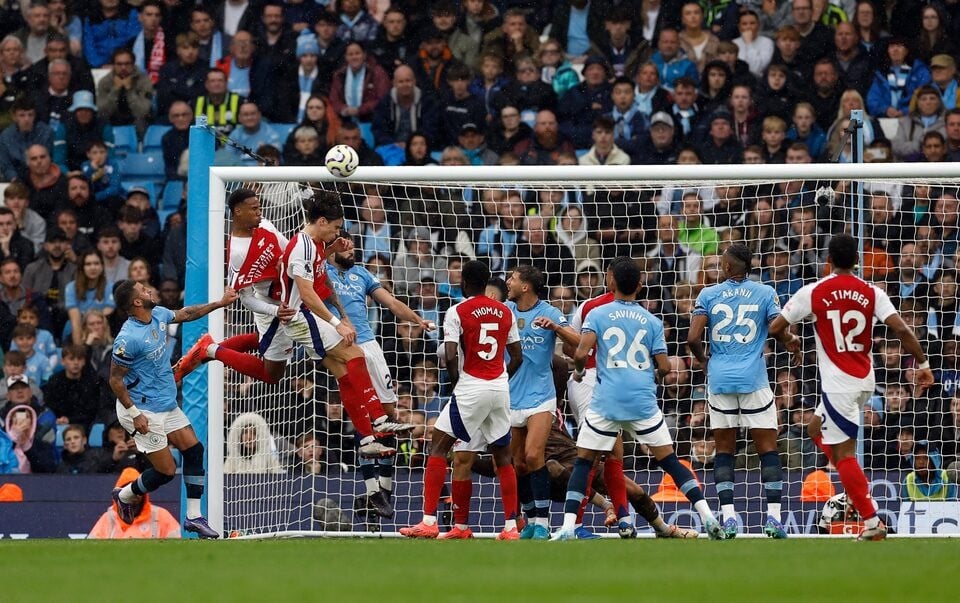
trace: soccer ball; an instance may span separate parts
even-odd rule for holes
[[[822,186],[816,189],[815,196],[816,200],[819,205],[833,205],[836,199],[836,192],[832,187],[826,186]]]
[[[348,177],[354,173],[359,164],[359,157],[356,151],[348,145],[343,144],[339,144],[330,148],[325,157],[325,166],[331,174],[337,177]]]

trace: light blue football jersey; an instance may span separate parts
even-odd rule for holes
[[[667,353],[663,323],[635,301],[616,300],[610,303],[592,309],[585,320],[581,333],[592,332],[597,336],[597,381],[590,408],[609,420],[623,421],[650,419],[659,412],[655,375],[656,367],[655,356]]]
[[[526,311],[519,311],[515,302],[511,301],[505,303],[515,316],[523,351],[523,361],[519,369],[509,380],[511,409],[518,410],[534,408],[557,397],[553,379],[552,363],[557,336],[555,332],[532,325],[536,317],[545,316],[562,328],[569,325],[561,311],[540,299],[536,304]]]
[[[382,287],[379,279],[363,266],[356,264],[346,271],[342,271],[332,263],[327,262],[327,273],[338,297],[357,333],[356,343],[363,343],[376,339],[370,324],[368,313],[367,296]],[[342,318],[328,298],[325,303],[330,311],[338,318]]]
[[[174,319],[174,312],[164,307],[158,306],[151,311],[151,321],[144,324],[131,316],[125,321],[114,341],[112,359],[116,364],[130,369],[124,381],[133,402],[139,409],[154,412],[165,412],[177,408],[177,389],[166,349],[167,345],[167,325]]]
[[[768,324],[781,313],[779,299],[775,290],[768,285],[749,280],[729,280],[706,288],[698,295],[692,315],[703,315],[708,318],[706,339],[710,345],[710,357],[708,365],[708,388],[711,393],[729,393],[748,394],[769,386],[763,350],[768,334]]]

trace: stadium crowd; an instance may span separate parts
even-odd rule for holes
[[[937,2],[849,0],[603,0],[267,1],[0,0],[0,181],[7,182],[0,220],[0,337],[3,348],[2,410],[12,461],[22,471],[115,471],[142,463],[114,421],[112,393],[106,383],[111,339],[123,320],[114,309],[111,286],[125,277],[154,285],[167,307],[180,307],[184,283],[188,126],[201,114],[222,135],[282,165],[320,165],[329,146],[342,142],[357,149],[363,165],[572,165],[850,162],[849,111],[863,108],[867,161],[952,161],[960,159],[959,4]],[[673,370],[660,389],[684,456],[697,467],[710,466],[712,454],[702,374],[684,347],[692,305],[699,289],[720,279],[718,251],[729,241],[745,240],[755,251],[755,277],[773,285],[784,301],[802,285],[823,274],[826,241],[845,226],[848,183],[834,183],[836,201],[816,192],[823,183],[785,182],[769,187],[625,190],[351,189],[342,197],[361,261],[420,314],[440,324],[445,308],[459,297],[458,270],[465,258],[485,258],[501,276],[519,263],[534,263],[549,276],[545,296],[568,316],[581,301],[602,292],[605,261],[630,254],[645,265],[645,303],[668,320]],[[895,338],[877,337],[878,393],[865,410],[865,466],[874,469],[911,469],[914,447],[936,450],[943,468],[957,462],[960,437],[957,291],[958,191],[919,185],[869,187],[865,276],[886,289],[921,337],[938,371],[937,387],[915,397],[910,366]],[[317,472],[352,455],[350,427],[326,386],[301,378],[283,400],[298,416],[231,415],[228,468],[283,471],[264,439],[287,439],[298,471]],[[421,459],[432,421],[450,393],[436,355],[437,335],[383,318],[377,324],[407,420],[425,424],[402,455],[409,463]],[[813,355],[798,370],[777,355],[771,377],[782,418],[781,449],[788,469],[809,469],[826,464],[804,433],[817,394]],[[256,159],[224,144],[218,162],[254,166]],[[179,332],[171,328],[171,363],[179,357]],[[103,443],[89,447],[92,427]]]

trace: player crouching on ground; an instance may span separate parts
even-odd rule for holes
[[[553,534],[551,540],[574,540],[579,507],[586,492],[589,473],[598,455],[612,450],[622,428],[632,432],[639,443],[646,444],[659,464],[675,481],[697,510],[710,538],[720,540],[724,535],[719,522],[713,515],[692,472],[679,462],[674,450],[673,442],[656,399],[656,386],[653,362],[656,362],[656,374],[662,378],[670,372],[663,324],[636,301],[636,293],[640,285],[641,271],[633,260],[627,259],[613,262],[614,302],[594,309],[584,321],[580,343],[575,354],[575,379],[582,379],[587,359],[596,345],[598,374],[597,385],[577,438],[578,456],[569,480],[562,527]],[[607,484],[608,489],[625,489],[625,483]],[[616,479],[624,480],[621,473]]]

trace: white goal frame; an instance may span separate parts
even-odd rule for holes
[[[206,260],[208,299],[217,299],[223,294],[225,273],[225,253],[226,193],[228,183],[258,181],[281,182],[333,182],[448,183],[495,186],[528,182],[549,182],[569,186],[583,186],[593,182],[609,182],[627,186],[630,182],[651,183],[688,182],[748,184],[752,181],[788,180],[851,181],[875,179],[892,180],[901,179],[939,181],[951,180],[960,188],[960,163],[873,163],[867,164],[734,165],[602,166],[485,166],[359,167],[353,175],[345,179],[334,178],[323,166],[303,167],[209,167],[208,232]],[[219,362],[209,362],[199,369],[207,371],[208,454],[207,487],[208,518],[212,528],[222,533],[224,522],[224,480],[222,451],[224,447],[224,366]],[[210,314],[209,332],[217,342],[224,337],[224,312]],[[259,536],[286,536],[325,535],[319,532],[281,532]],[[336,533],[348,537],[373,536],[361,532]],[[197,250],[188,250],[188,256],[202,262]]]

